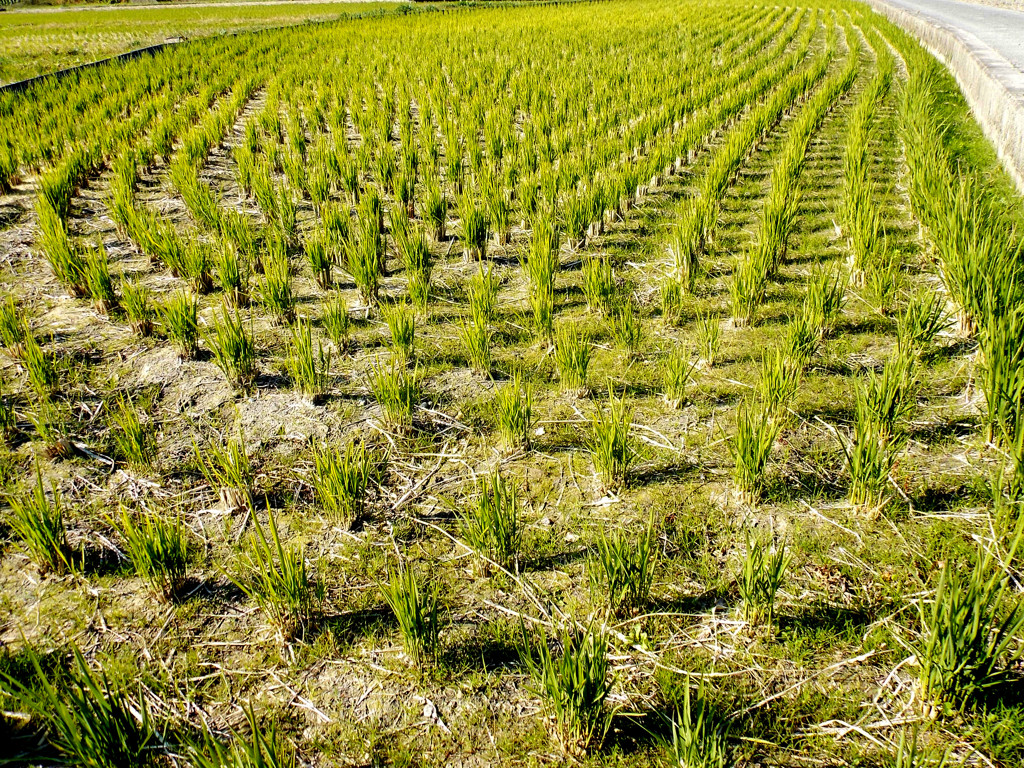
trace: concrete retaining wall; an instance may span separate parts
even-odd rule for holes
[[[1024,194],[1024,75],[973,34],[935,21],[924,19],[902,9],[891,6],[881,0],[868,0],[873,9],[916,37],[934,55],[946,64],[955,77],[984,133],[996,148],[999,157],[1020,191]]]

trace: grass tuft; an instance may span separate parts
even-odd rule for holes
[[[315,401],[328,390],[330,382],[331,353],[324,350],[322,342],[318,340],[314,348],[311,325],[308,320],[299,319],[291,333],[286,364],[293,386],[305,396]]]
[[[125,544],[125,548],[137,575],[146,581],[155,594],[169,602],[176,598],[184,584],[190,557],[191,548],[187,531],[179,518],[169,519],[162,515],[147,513],[137,520],[123,508],[117,524]]]
[[[784,543],[772,552],[764,541],[754,538],[748,531],[746,542],[747,546],[738,583],[739,592],[743,603],[744,620],[753,626],[764,626],[771,630],[774,624],[776,595],[783,582],[791,557],[787,553]]]
[[[606,489],[612,491],[620,489],[626,484],[628,470],[635,458],[635,453],[630,444],[629,435],[632,424],[632,414],[624,399],[616,399],[613,392],[609,390],[609,402],[607,410],[598,408],[592,419],[589,447],[596,471]]]
[[[161,323],[167,337],[173,341],[182,359],[193,359],[198,352],[199,329],[198,324],[198,301],[189,291],[181,290],[176,292],[158,308]]]
[[[41,472],[37,466],[35,483],[29,492],[8,496],[11,512],[9,525],[17,537],[21,539],[31,558],[43,574],[51,573],[58,575],[77,572],[77,566],[67,541],[63,497],[54,485],[51,489],[52,500],[47,497]]]
[[[343,453],[321,445],[315,445],[313,451],[313,467],[312,482],[317,501],[330,519],[346,528],[351,528],[354,522],[365,514],[367,496],[371,484],[379,483],[388,463],[388,454],[369,449],[361,442],[348,443]]]
[[[477,496],[461,514],[461,529],[463,537],[470,547],[488,560],[507,570],[516,568],[521,545],[523,525],[521,521],[518,492],[514,484],[505,481],[496,469],[492,474],[480,481]],[[489,572],[490,563],[485,561],[484,573]]]
[[[369,380],[370,388],[382,410],[385,422],[394,430],[405,431],[411,428],[415,406],[420,396],[420,373],[417,367],[411,372],[404,366],[393,365],[386,367],[377,363],[369,372]]]
[[[254,520],[253,534],[240,558],[241,574],[228,577],[256,603],[277,631],[283,643],[302,638],[311,627],[325,599],[324,583],[315,579],[308,567],[302,546],[297,543],[284,544],[281,539],[275,517],[268,509],[269,537],[258,521]]]
[[[379,588],[384,599],[393,612],[398,623],[405,651],[414,665],[421,669],[435,656],[438,645],[440,627],[437,592],[423,583],[410,566],[406,565],[389,572],[388,582],[379,583]]]
[[[611,712],[604,706],[613,684],[610,668],[608,635],[604,628],[592,623],[585,627],[563,626],[551,643],[543,629],[532,642],[525,638],[520,650],[520,657],[530,673],[536,694],[541,697],[544,709],[553,722],[555,736],[563,752],[573,757],[600,747],[611,725]],[[561,649],[558,655],[552,650],[553,646]]]
[[[118,453],[133,469],[140,470],[151,466],[156,454],[156,448],[151,431],[140,421],[138,413],[129,398],[120,398],[113,416],[113,436]]]
[[[231,312],[225,302],[219,317],[215,317],[212,329],[204,335],[204,340],[209,347],[216,362],[232,387],[244,392],[249,391],[255,382],[257,371],[257,356],[251,328],[247,331],[238,312]]]
[[[595,551],[588,560],[588,572],[594,593],[602,595],[613,616],[623,617],[642,609],[648,600],[657,561],[657,548],[652,518],[643,534],[639,536],[622,528],[616,528],[610,535],[603,529],[596,543]]]
[[[575,392],[582,397],[587,391],[587,374],[592,354],[592,348],[588,334],[572,322],[566,322],[559,327],[555,341],[554,357],[563,391]]]

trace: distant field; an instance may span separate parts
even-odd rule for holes
[[[86,8],[43,13],[31,10],[10,10],[0,14],[0,82],[11,82],[47,72],[96,60],[137,48],[158,43],[175,36],[206,36],[248,29],[296,24],[309,20],[327,20],[399,5],[385,2],[318,3],[227,5],[220,7],[201,7],[105,8]]]

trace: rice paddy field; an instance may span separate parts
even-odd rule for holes
[[[13,765],[156,766],[413,766],[486,765],[1011,767],[1024,764],[1024,608],[1021,603],[1024,469],[1024,283],[1020,280],[1022,204],[947,71],[910,38],[859,3],[824,0],[787,6],[692,0],[599,2],[438,9],[212,37],[0,94],[0,762]]]
[[[36,10],[8,9],[0,15],[0,83],[12,82],[109,57],[134,49],[162,43],[169,38],[214,36],[245,30],[333,20],[394,8],[396,3],[358,2],[344,0],[334,3],[305,3],[298,0],[292,3],[262,5],[258,3],[192,8],[161,7],[153,6],[130,8],[101,7]]]

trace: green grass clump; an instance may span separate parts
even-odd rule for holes
[[[388,581],[379,583],[379,588],[384,599],[393,612],[398,623],[405,651],[414,665],[421,669],[435,656],[438,645],[440,628],[437,593],[433,588],[423,584],[412,568],[407,565],[389,572]]]
[[[245,444],[245,437],[241,430],[236,437],[226,441],[224,445],[211,444],[202,450],[197,443],[193,443],[195,457],[205,478],[211,487],[218,491],[221,503],[228,510],[252,508],[255,475]]]
[[[436,242],[442,242],[445,238],[448,207],[444,193],[436,178],[432,175],[426,181],[423,188],[422,215],[432,239]]]
[[[249,391],[255,382],[257,371],[257,356],[251,328],[247,331],[239,313],[230,311],[226,303],[221,309],[220,315],[215,318],[210,331],[204,335],[204,339],[218,365],[231,386],[243,392]]]
[[[952,564],[947,561],[940,575],[934,598],[929,605],[923,601],[918,605],[923,634],[910,645],[917,660],[917,676],[922,698],[939,711],[945,706],[961,707],[984,692],[1015,679],[1012,667],[1024,654],[1020,638],[1024,625],[1024,610],[1017,599],[1011,596],[1016,591],[1011,577],[995,559],[990,548],[984,547],[979,550],[975,566],[966,578],[954,572]],[[1020,522],[1005,558],[1006,563],[1012,562],[1021,544],[1024,522]]]
[[[630,444],[629,435],[632,424],[632,413],[624,398],[617,399],[610,390],[607,410],[598,408],[592,419],[589,446],[595,469],[605,489],[612,491],[622,488],[626,483],[628,470],[635,458],[635,453]]]
[[[202,737],[198,743],[190,745],[188,757],[194,768],[296,768],[297,762],[294,750],[287,746],[275,723],[259,723],[251,703],[242,706],[248,727],[247,734],[232,729],[230,741],[225,743],[213,735],[208,728],[204,728]]]
[[[805,303],[800,311],[793,317],[786,330],[785,337],[782,347],[785,351],[786,357],[802,370],[808,366],[817,350],[821,340],[820,331],[816,321]]]
[[[17,419],[11,399],[4,391],[7,387],[6,381],[0,376],[0,443],[9,438],[16,428]]]
[[[88,249],[84,258],[84,277],[89,295],[98,311],[108,315],[117,310],[119,304],[109,269],[109,260],[105,249],[101,243],[98,247]]]
[[[240,558],[241,572],[230,579],[256,603],[277,631],[280,639],[284,642],[302,638],[312,625],[325,599],[325,587],[322,581],[316,580],[308,567],[302,545],[295,543],[286,545],[282,542],[274,514],[268,511],[269,537],[259,522],[254,520],[254,532]]]
[[[127,553],[138,576],[145,580],[156,595],[167,601],[175,600],[185,582],[191,548],[187,531],[180,519],[149,513],[144,514],[137,520],[123,508],[116,524],[121,533]]]
[[[217,283],[224,295],[225,299],[230,306],[237,309],[249,305],[249,273],[244,259],[240,257],[236,249],[229,244],[225,244],[215,253],[214,266]]]
[[[469,280],[467,288],[471,316],[475,322],[481,322],[486,325],[493,322],[494,318],[496,298],[498,286],[498,278],[493,273],[493,268],[489,265],[481,268]]]
[[[469,320],[461,320],[461,338],[468,362],[474,371],[489,375],[491,366],[491,334],[487,324],[483,317],[476,309],[471,307],[472,314]]]
[[[835,325],[846,301],[846,288],[849,281],[844,271],[839,268],[828,269],[815,267],[808,284],[804,307],[821,339],[830,336],[835,329]]]
[[[534,229],[529,251],[523,262],[523,269],[529,283],[528,301],[532,314],[535,329],[544,339],[551,339],[554,331],[553,325],[555,301],[555,280],[559,267],[559,249],[560,233],[549,216],[540,216],[534,223]]]
[[[631,359],[637,357],[643,342],[643,323],[636,311],[632,301],[626,300],[612,315],[611,321],[614,338],[619,346],[627,355]]]
[[[286,253],[270,253],[264,266],[264,274],[258,285],[258,290],[260,301],[267,312],[271,314],[277,323],[290,324],[295,319],[295,298],[292,286],[291,269]]]
[[[379,483],[387,465],[388,454],[368,449],[363,442],[352,442],[347,445],[344,452],[321,445],[314,446],[312,482],[317,501],[332,521],[348,528],[365,513],[367,494],[372,483]]]
[[[328,241],[324,234],[318,232],[307,237],[304,247],[306,258],[318,286],[323,290],[327,290],[333,285],[332,273],[334,262],[334,256],[330,249]]]
[[[677,409],[681,407],[685,400],[687,386],[691,379],[696,363],[689,360],[678,347],[669,352],[665,360],[663,368],[663,399],[670,408]]]
[[[21,310],[16,303],[14,295],[10,293],[0,305],[0,341],[13,359],[21,359],[24,354],[24,343],[30,332],[26,321]]]
[[[67,541],[63,499],[56,487],[52,487],[52,501],[46,494],[41,473],[37,467],[36,482],[29,492],[8,496],[11,512],[8,523],[12,531],[23,543],[30,557],[43,574],[52,573],[58,575],[76,572],[77,568]]]
[[[30,386],[39,398],[44,401],[49,399],[57,390],[59,383],[57,372],[52,359],[42,348],[33,335],[29,332],[22,343],[23,352],[21,362],[28,375]]]
[[[193,291],[201,296],[210,292],[213,287],[213,279],[211,271],[215,259],[211,245],[193,238],[187,242],[181,257],[180,269],[182,277],[188,281]]]
[[[491,336],[489,325],[493,318],[497,282],[489,268],[482,269],[470,279],[468,290],[470,309],[469,320],[463,320],[461,334],[468,361],[473,369],[481,373],[489,374],[491,363]]]
[[[744,401],[739,406],[737,412],[736,429],[728,444],[729,450],[734,462],[734,478],[740,490],[750,502],[756,501],[765,487],[765,469],[773,447],[781,429],[781,423],[765,407],[755,407],[750,401]]]
[[[129,398],[121,398],[113,415],[113,436],[118,455],[134,469],[139,470],[151,466],[156,454],[156,448],[151,431],[142,423],[136,410]]]
[[[733,324],[738,327],[753,325],[758,310],[764,302],[769,280],[768,265],[765,260],[766,256],[761,249],[754,247],[744,255],[737,257],[734,263],[733,279],[730,285],[731,308]]]
[[[393,429],[401,432],[411,428],[414,410],[420,395],[420,374],[418,368],[410,372],[405,366],[392,365],[388,367],[378,364],[371,369],[369,376],[370,387],[382,410],[385,422]]]
[[[469,546],[486,559],[484,573],[489,572],[490,560],[505,570],[512,570],[517,564],[523,533],[518,492],[515,485],[503,479],[499,471],[495,471],[480,481],[477,489],[478,495],[461,514],[461,529],[463,537]]]
[[[597,257],[589,257],[584,260],[581,271],[583,291],[590,311],[610,315],[613,311],[616,292],[616,286],[612,266],[607,258]]]
[[[78,247],[69,234],[64,220],[44,198],[39,197],[36,206],[42,251],[54,274],[60,282],[74,298],[83,298],[89,295],[85,276],[86,270],[84,257]]]
[[[978,340],[980,364],[979,368],[978,387],[984,394],[985,404],[984,416],[987,436],[992,441],[1004,435],[1014,435],[1024,424],[1024,344],[1020,343],[1024,335],[1024,306],[1015,311],[993,312],[987,322],[983,324],[978,333]]]
[[[649,523],[645,532],[640,536],[622,528],[615,528],[610,535],[603,529],[596,542],[595,551],[588,560],[588,573],[593,591],[601,596],[613,615],[621,617],[642,609],[648,600],[657,561],[657,546],[653,525]]]
[[[791,557],[787,553],[784,543],[771,552],[766,542],[753,538],[748,531],[746,552],[738,582],[738,586],[743,605],[743,619],[753,626],[765,626],[770,630],[774,623],[776,595],[783,582]]]
[[[350,332],[351,320],[345,299],[339,294],[333,294],[324,299],[322,306],[323,311],[322,318],[322,325],[328,337],[334,345],[339,354],[344,354],[348,351],[350,340]]]
[[[516,371],[510,381],[500,389],[495,397],[493,406],[500,435],[506,450],[529,449],[533,423],[533,392],[531,383],[523,383],[521,371]]]
[[[458,200],[458,211],[460,219],[461,239],[466,260],[482,260],[486,254],[486,249],[488,233],[488,224],[485,211],[474,196],[467,191]]]
[[[151,748],[157,737],[152,724],[146,699],[141,690],[133,697],[122,687],[112,683],[105,672],[93,673],[78,646],[72,646],[74,665],[69,674],[56,678],[42,668],[41,659],[31,650],[27,653],[34,672],[34,684],[29,687],[8,678],[8,686],[32,702],[33,708],[42,713],[49,742],[68,763],[88,768],[138,768],[152,763]]]
[[[346,245],[346,269],[352,277],[366,305],[374,307],[377,303],[381,278],[384,266],[384,242],[376,222],[372,220],[373,214],[364,212],[361,206],[360,218],[355,237],[350,238]]]
[[[905,263],[902,255],[894,249],[887,247],[880,249],[875,265],[866,273],[865,280],[867,293],[880,313],[887,316],[891,315],[894,311],[897,300],[904,286],[905,279],[904,274]]]
[[[730,768],[734,763],[728,741],[731,725],[729,720],[716,716],[707,697],[705,679],[702,677],[695,696],[691,693],[691,682],[688,675],[685,685],[682,711],[677,708],[674,718],[667,718],[671,736],[663,741],[671,765],[680,768]]]
[[[701,360],[707,368],[712,368],[717,359],[721,344],[722,331],[720,318],[709,313],[707,314],[698,314],[694,329],[696,347]]]
[[[911,297],[903,313],[899,316],[897,324],[897,337],[901,349],[920,351],[925,350],[933,344],[936,337],[949,323],[949,317],[945,310],[945,298],[942,293],[935,291],[920,291]]]
[[[429,309],[430,283],[433,267],[433,260],[426,240],[420,229],[413,229],[399,241],[398,245],[401,258],[406,271],[409,297],[411,302],[418,312],[425,315]]]
[[[189,291],[181,290],[176,292],[162,304],[158,308],[159,317],[165,334],[175,344],[182,359],[193,359],[198,352],[199,329],[198,324],[198,301]]]
[[[859,396],[858,407],[864,411],[864,416],[876,426],[879,434],[883,436],[892,436],[897,434],[915,406],[915,398],[918,382],[916,373],[917,359],[911,354],[899,349],[896,354],[888,358],[880,375],[872,371],[869,375],[867,382],[858,389]]]
[[[604,704],[613,684],[610,668],[608,635],[603,627],[591,624],[585,627],[565,626],[558,631],[555,643],[550,642],[545,632],[541,631],[532,643],[528,640],[520,647],[520,657],[530,673],[535,693],[541,697],[544,709],[553,722],[554,735],[565,755],[577,756],[601,746],[611,724],[611,714]],[[560,654],[553,651],[552,647],[561,648]]]
[[[671,267],[671,274],[674,281],[688,293],[693,293],[698,279],[703,273],[700,258],[700,248],[694,233],[693,225],[696,221],[695,216],[686,216],[683,223],[673,227],[667,248]]]
[[[851,480],[849,492],[850,502],[868,514],[878,514],[886,504],[889,498],[887,491],[890,476],[899,454],[906,442],[904,437],[884,428],[869,409],[866,388],[860,388],[858,392],[855,421],[852,439],[849,444],[842,443]]]
[[[382,304],[381,313],[389,331],[389,337],[392,349],[398,364],[406,367],[415,361],[415,315],[404,302],[397,302],[392,304]]]
[[[289,375],[295,388],[307,397],[315,401],[328,390],[330,382],[331,353],[323,349],[323,344],[318,340],[314,348],[311,325],[308,320],[299,319],[292,331],[286,362]]]
[[[778,419],[783,418],[798,390],[801,378],[802,368],[792,360],[786,349],[781,346],[764,352],[759,372],[759,381],[757,387],[758,396],[767,413]]]
[[[153,321],[154,313],[150,303],[150,293],[148,287],[136,280],[125,280],[121,285],[121,304],[130,325],[134,333],[141,337],[149,337],[153,331]]]
[[[587,374],[592,354],[592,349],[589,336],[574,323],[566,322],[559,327],[555,342],[554,357],[563,391],[571,391],[581,395],[587,391]]]
[[[57,403],[47,400],[40,400],[34,410],[27,415],[33,427],[36,437],[43,446],[43,455],[48,458],[59,459],[68,459],[74,455],[74,449],[68,437],[68,427],[69,415],[66,408]]]
[[[921,729],[919,725],[915,725],[911,732],[911,737],[908,741],[906,731],[901,732],[897,747],[891,761],[885,763],[886,768],[947,768],[951,765],[950,760],[950,751],[948,747],[941,750],[934,747],[928,747],[921,743],[919,739]]]

